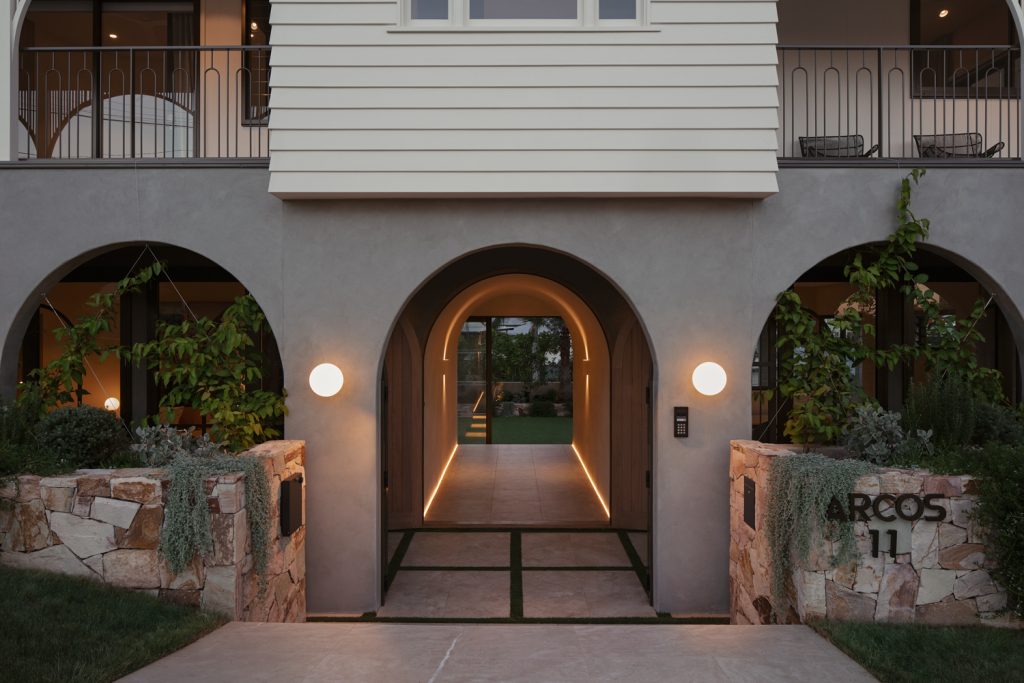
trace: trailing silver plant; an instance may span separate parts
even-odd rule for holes
[[[214,551],[210,513],[203,481],[212,476],[240,471],[245,475],[246,516],[249,527],[250,547],[254,568],[261,577],[261,588],[264,584],[270,544],[270,486],[263,464],[257,459],[229,454],[206,436],[196,438],[167,426],[153,426],[137,429],[139,443],[134,447],[148,465],[167,468],[171,484],[168,493],[160,542],[160,552],[175,573],[184,570],[196,555],[206,558]]]
[[[852,493],[857,479],[875,470],[871,463],[855,459],[838,460],[816,453],[800,453],[775,457],[769,471],[767,500],[765,514],[765,533],[769,547],[771,574],[771,600],[775,612],[780,618],[787,613],[789,602],[787,590],[793,570],[806,567],[813,547],[824,539],[833,543],[832,563],[836,566],[851,561],[856,555],[856,542],[852,523],[827,520],[826,511],[833,498],[843,502]]]

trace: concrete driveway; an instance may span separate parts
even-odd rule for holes
[[[652,625],[560,625],[338,623],[280,624],[232,623],[193,644],[123,679],[135,683],[191,683],[237,681],[313,682],[318,681],[444,682],[459,681],[596,681],[734,683],[866,682],[875,680],[864,669],[805,626]]]

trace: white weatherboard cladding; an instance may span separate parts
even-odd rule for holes
[[[649,0],[647,25],[633,29],[515,29],[432,29],[400,26],[399,0],[272,1],[271,192],[286,198],[398,195],[581,195],[594,194],[762,196],[777,192],[776,2]]]

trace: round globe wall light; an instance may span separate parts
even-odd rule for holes
[[[108,397],[104,402],[104,407],[107,411],[112,412],[116,412],[120,407],[120,402],[118,398],[114,397]]]
[[[723,391],[727,383],[727,375],[723,367],[717,363],[709,361],[702,363],[695,368],[692,375],[692,381],[694,386],[699,393],[708,396],[715,396]]]
[[[323,363],[316,366],[311,372],[309,376],[309,384],[312,391],[317,395],[323,397],[330,397],[334,396],[340,392],[344,383],[344,376],[341,370],[336,365],[329,363]]]

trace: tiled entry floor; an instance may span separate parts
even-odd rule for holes
[[[641,579],[646,573],[646,534],[601,530],[526,530],[476,531],[431,529],[390,534],[390,587],[377,617],[423,619],[576,619],[656,618]]]
[[[429,524],[574,527],[585,526],[607,526],[608,519],[571,447],[567,445],[463,445],[458,447],[449,469],[428,511],[425,521]]]

